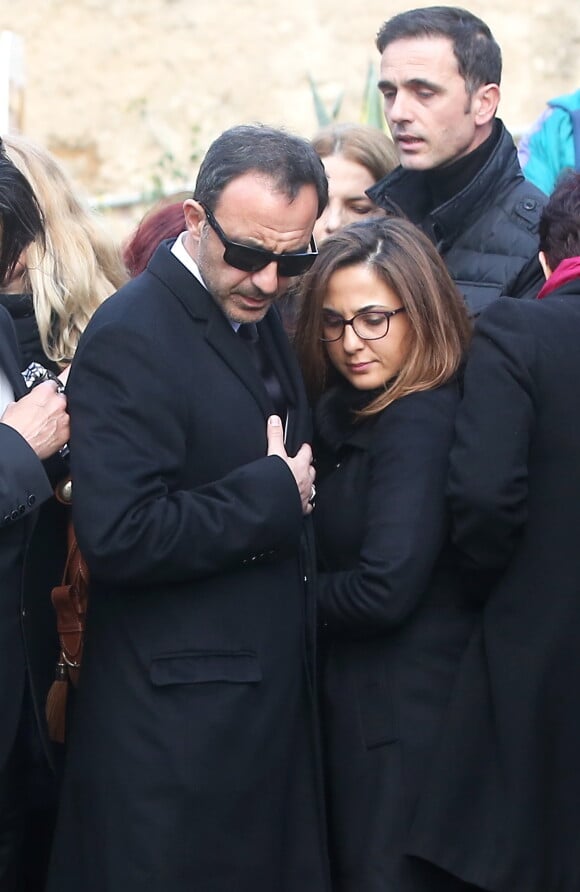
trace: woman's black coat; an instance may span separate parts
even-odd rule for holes
[[[450,489],[454,519],[454,539],[471,565],[496,577],[478,629],[464,657],[438,753],[413,831],[412,851],[486,890],[497,892],[579,892],[580,882],[580,281],[575,281],[540,301],[498,301],[479,319],[465,381],[465,397],[458,416],[456,445],[452,453]]]
[[[324,623],[322,709],[326,756],[331,853],[336,892],[384,892],[434,888],[418,884],[411,861],[402,855],[416,800],[458,664],[471,630],[474,609],[462,598],[462,582],[449,550],[445,487],[458,393],[456,382],[398,400],[373,419],[355,425],[350,407],[356,393],[344,387],[327,392],[318,408],[318,497],[314,514],[321,564],[319,607]]]

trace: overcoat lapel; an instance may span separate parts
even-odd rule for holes
[[[227,364],[251,393],[260,407],[265,419],[274,412],[269,397],[265,388],[264,384],[251,360],[246,347],[242,340],[233,329],[221,311],[213,302],[208,315],[207,326],[205,336],[207,341],[220,356],[223,361]]]
[[[249,357],[247,349],[209,293],[185,266],[170,253],[171,241],[163,242],[149,263],[148,270],[162,280],[170,289],[194,320],[205,323],[205,338],[220,357],[231,369],[250,392],[260,407],[265,419],[274,411],[263,382]],[[259,327],[260,337],[264,339],[264,344],[291,408],[296,402],[295,383],[288,367],[288,359],[291,353],[282,331],[281,322],[276,318],[283,336],[272,335],[270,317],[274,315],[271,310],[268,315],[268,323],[261,323]],[[286,361],[281,356],[283,350]]]
[[[291,347],[277,311],[273,308],[258,326],[260,337],[282,387],[288,406],[288,416],[285,441],[287,450],[292,454],[306,441],[310,441],[311,435],[309,423],[310,414],[302,382],[301,374],[296,357]]]

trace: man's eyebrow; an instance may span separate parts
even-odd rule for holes
[[[403,82],[399,86],[415,89],[427,89],[436,93],[442,92],[443,88],[440,84],[436,84],[426,79],[420,78],[413,78]],[[397,90],[398,86],[387,80],[380,80],[378,83],[378,89],[382,91],[389,89]]]

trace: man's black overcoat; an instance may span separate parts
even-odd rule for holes
[[[291,471],[278,456],[266,457],[266,419],[273,410],[246,348],[212,298],[163,243],[144,272],[99,308],[80,343],[68,385],[72,423],[71,449],[77,534],[93,575],[86,644],[49,889],[61,892],[161,892],[251,892],[318,892],[327,888],[322,838],[312,673],[314,612],[300,499]],[[297,367],[275,310],[258,327],[290,401],[286,446],[292,455],[310,435],[308,411]]]

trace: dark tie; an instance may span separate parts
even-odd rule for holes
[[[238,334],[249,352],[254,365],[265,386],[274,408],[274,412],[284,420],[286,415],[287,407],[286,400],[279,380],[260,339],[256,324],[248,323],[240,326]]]

